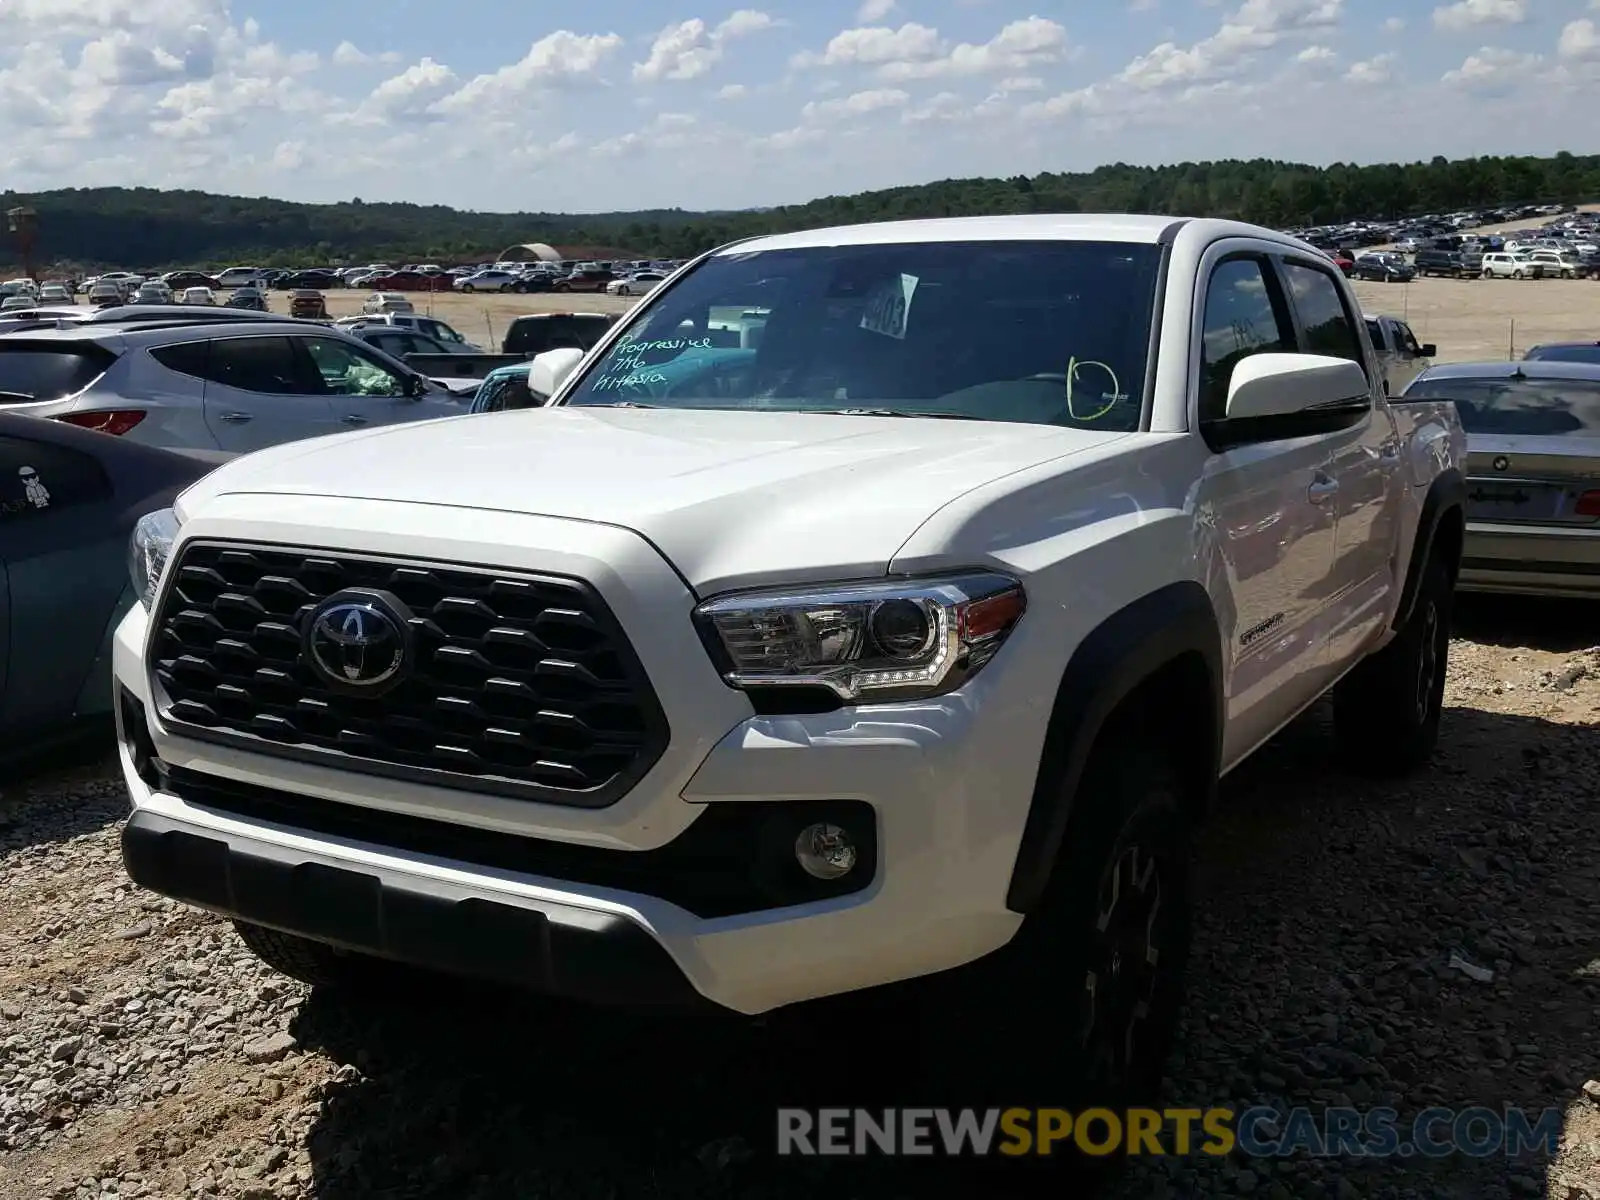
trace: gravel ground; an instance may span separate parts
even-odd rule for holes
[[[124,802],[107,761],[9,785],[0,822],[0,1197],[434,1198],[772,1197],[928,1195],[933,1181],[892,1166],[860,1169],[763,1157],[773,1106],[805,1095],[807,1079],[837,1083],[852,1043],[815,1031],[709,1027],[562,1008],[546,1002],[411,978],[373,1002],[317,996],[260,968],[225,923],[133,890],[121,875],[115,837]],[[1595,781],[1600,770],[1600,658],[1592,607],[1466,603],[1452,660],[1444,741],[1434,769],[1404,784],[1372,784],[1339,772],[1321,713],[1311,714],[1225,785],[1225,805],[1201,845],[1200,912],[1184,1037],[1171,1073],[1170,1104],[1221,1104],[1563,1107],[1567,1114],[1562,1152],[1554,1162],[1146,1159],[1107,1190],[1119,1200],[1156,1196],[1379,1197],[1600,1197],[1600,1111],[1583,1090],[1600,1072],[1600,871]],[[1447,966],[1453,952],[1495,974],[1483,983]],[[867,1052],[853,1070],[890,1070]]]

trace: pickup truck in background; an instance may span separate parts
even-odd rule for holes
[[[245,944],[280,971],[327,989],[362,985],[380,959],[505,981],[596,1003],[676,1005],[750,1016],[837,997],[870,998],[926,1043],[927,1094],[978,1107],[1031,1095],[1119,1107],[1151,1100],[1177,1017],[1190,920],[1189,851],[1221,778],[1330,692],[1341,769],[1396,775],[1425,765],[1438,735],[1463,526],[1463,432],[1449,400],[1392,406],[1354,294],[1336,266],[1304,241],[1221,220],[1072,214],[909,221],[773,235],[722,247],[680,272],[592,347],[549,350],[532,360],[529,388],[550,404],[272,448],[224,466],[139,524],[131,554],[138,601],[117,632],[114,657],[121,758],[133,808],[121,836],[126,869],[138,885],[231,918]]]
[[[1430,366],[1437,355],[1437,346],[1431,343],[1419,343],[1407,322],[1401,318],[1387,315],[1365,315],[1364,319],[1369,337],[1378,356],[1389,395],[1399,396],[1410,382]]]
[[[403,360],[414,369],[431,377],[457,378],[481,380],[496,368],[525,361],[548,350],[566,348],[587,351],[616,323],[621,313],[551,312],[518,316],[508,327],[499,353],[407,354]]]

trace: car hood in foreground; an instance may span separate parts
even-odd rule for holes
[[[1101,448],[1129,435],[1010,423],[789,413],[558,407],[423,422],[287,444],[241,458],[203,479],[183,500],[186,513],[198,512],[210,496],[234,493],[313,495],[419,503],[577,519],[633,529],[653,542],[701,593],[739,582],[800,581],[833,571],[845,577],[880,574],[913,532],[940,508],[977,486],[1045,462]]]

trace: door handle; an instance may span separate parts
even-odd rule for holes
[[[1308,488],[1308,500],[1315,505],[1324,504],[1337,494],[1340,486],[1337,480],[1326,475],[1318,474]]]
[[[347,414],[341,418],[341,423],[346,425],[355,426],[365,425],[369,419],[364,416],[353,414]]]
[[[241,412],[230,412],[221,415],[221,420],[228,423],[240,424],[250,422],[253,418],[253,414]]]

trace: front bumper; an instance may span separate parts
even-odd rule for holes
[[[387,957],[594,1000],[703,1001],[744,1014],[938,972],[975,960],[1009,941],[1021,922],[1004,901],[1032,794],[1048,711],[1030,701],[1059,682],[1060,661],[1025,621],[998,659],[958,693],[930,702],[802,716],[753,717],[746,699],[718,679],[688,621],[693,599],[655,551],[625,531],[545,518],[473,513],[474,544],[463,544],[458,514],[423,506],[224,496],[185,535],[341,546],[569,573],[591,581],[628,632],[665,709],[673,738],[659,761],[626,796],[603,809],[581,809],[387,779],[182,738],[161,726],[142,659],[148,616],[136,606],[117,631],[114,676],[133,706],[119,709],[122,760],[134,811],[123,840],[128,869],[136,883],[214,911]],[[761,910],[703,913],[647,887],[576,879],[549,865],[552,845],[630,863],[675,845],[733,806],[811,805],[855,802],[870,811],[876,858],[870,884],[851,894]],[[310,818],[312,809],[485,836],[529,851],[519,859],[459,853],[450,838],[403,840]],[[187,777],[271,793],[287,800],[270,811],[216,803],[183,782]]]
[[[354,867],[336,856],[200,827],[147,807],[136,809],[123,829],[120,842],[127,871],[137,885],[192,905],[340,946],[434,970],[532,987],[542,992],[582,1000],[662,1006],[698,1006],[704,1002],[661,944],[642,927],[624,917],[531,897],[487,897],[472,885],[424,879],[393,870]]]
[[[1472,523],[1467,526],[1459,588],[1468,592],[1575,598],[1592,598],[1600,594],[1600,529]]]

